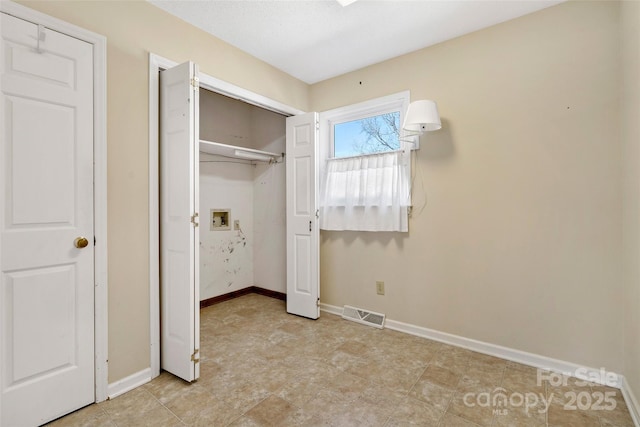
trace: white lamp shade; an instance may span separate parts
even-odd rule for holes
[[[417,132],[421,133],[425,131],[433,131],[441,129],[441,122],[436,102],[429,100],[418,100],[410,104],[406,114],[403,126],[404,131]]]

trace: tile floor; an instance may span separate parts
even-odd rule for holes
[[[538,385],[536,370],[530,367],[386,329],[380,330],[350,322],[324,312],[317,322],[286,314],[284,302],[266,297],[252,294],[203,309],[201,313],[201,379],[190,385],[165,372],[149,383],[112,400],[90,406],[55,421],[50,426],[305,426],[491,426],[634,427],[620,391],[565,378],[567,384],[554,385],[544,380]],[[602,396],[607,398],[600,402],[601,410],[592,410]],[[552,402],[546,411],[542,397]]]

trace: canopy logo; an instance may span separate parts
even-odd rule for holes
[[[547,400],[542,392],[538,394],[533,392],[521,393],[516,392],[508,394],[506,389],[499,387],[490,392],[473,393],[473,392],[466,393],[463,398],[464,404],[469,407],[492,407],[494,414],[500,415],[504,415],[508,414],[508,409],[513,408],[525,407],[525,412],[529,415],[529,410],[535,410],[539,413],[546,413],[553,397],[551,395]]]
[[[605,410],[610,411],[615,409],[617,405],[617,390],[592,391],[590,384],[600,384],[615,388],[619,385],[619,378],[617,374],[608,372],[602,367],[598,372],[584,368],[580,368],[572,373],[558,373],[538,368],[536,378],[537,386],[542,386],[546,383],[555,389],[548,390],[549,394],[530,392],[522,393],[516,392],[508,393],[506,389],[499,387],[490,392],[484,392],[478,393],[470,392],[464,395],[463,400],[465,405],[471,407],[491,407],[495,415],[506,415],[510,408],[524,407],[527,415],[531,416],[530,411],[536,411],[541,414],[547,412],[554,396],[563,397],[558,400],[564,402],[564,410]],[[576,387],[584,387],[584,391],[576,390]]]

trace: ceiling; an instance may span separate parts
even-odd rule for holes
[[[151,3],[289,74],[307,83],[311,84],[484,28],[557,4],[564,0],[506,0],[490,1],[474,0],[468,1],[446,0],[360,0],[343,8],[336,0],[147,0]]]

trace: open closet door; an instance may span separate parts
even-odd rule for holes
[[[161,315],[161,368],[187,381],[193,381],[199,377],[199,266],[198,261],[199,249],[197,236],[198,206],[198,188],[199,94],[196,63],[187,62],[160,73],[160,251]]]
[[[313,319],[319,318],[319,234],[317,213],[318,205],[318,154],[318,128],[318,113],[308,113],[303,115],[288,117],[286,121],[286,176],[287,268],[287,312]]]

